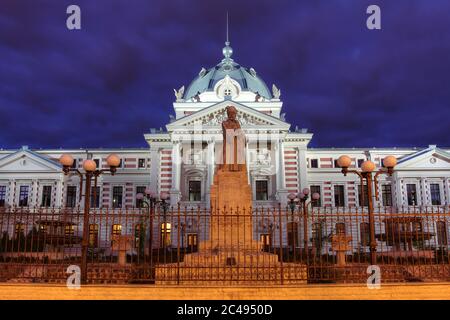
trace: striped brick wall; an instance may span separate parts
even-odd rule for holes
[[[356,200],[357,186],[356,188],[355,182],[351,181],[353,182],[347,182],[347,203],[349,207],[355,207],[357,203]]]
[[[333,162],[333,158],[320,158],[319,161],[319,167],[322,168],[332,168],[334,167]]]
[[[134,196],[133,187],[133,183],[128,182],[128,183],[125,184],[124,191],[125,207],[128,208],[133,207],[134,205]]]
[[[137,168],[137,158],[125,158],[124,160],[124,164],[123,168],[127,169],[136,168]]]
[[[107,208],[110,207],[111,195],[111,187],[110,183],[106,183],[105,181],[102,186],[102,206]]]
[[[160,151],[160,167],[159,186],[160,192],[169,192],[172,186],[172,150],[168,149],[167,149]]]
[[[298,155],[296,150],[288,148],[284,150],[284,157],[285,179],[285,186],[289,193],[299,193],[298,162]]]
[[[325,207],[329,207],[333,206],[332,192],[331,187],[331,181],[328,181],[324,183],[323,188],[323,206]]]

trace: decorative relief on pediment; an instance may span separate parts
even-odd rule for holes
[[[195,125],[199,125],[199,124],[207,126],[220,126],[223,121],[227,119],[226,110],[225,108],[192,120],[186,124],[186,126]],[[241,125],[271,125],[272,123],[268,121],[243,112],[238,110],[237,116],[237,120],[239,121]]]

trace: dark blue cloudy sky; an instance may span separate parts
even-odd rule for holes
[[[254,68],[270,87],[274,82],[281,90],[288,122],[316,133],[311,146],[320,147],[426,146],[431,143],[450,148],[449,119],[450,89],[450,0],[303,0],[252,0],[203,1],[147,0],[0,0],[0,148],[16,148],[26,144],[33,148],[118,147],[146,147],[143,135],[152,127],[165,126],[172,112],[173,89],[189,84],[202,67],[210,67],[219,62],[225,36],[225,12],[230,11],[231,28],[230,33],[235,60],[242,65]],[[369,4],[378,4],[382,10],[382,31],[370,31],[365,27],[366,9]],[[66,7],[76,3],[82,8],[82,31],[66,30]]]

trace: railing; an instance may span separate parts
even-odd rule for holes
[[[367,208],[311,208],[305,217],[303,210],[278,207],[216,210],[179,207],[165,209],[157,206],[153,209],[93,209],[90,214],[89,223],[88,283],[133,283],[207,285],[254,285],[341,282],[366,283],[368,277],[370,230]],[[80,265],[83,218],[83,210],[48,208],[0,208],[0,282],[54,282],[65,283],[68,276],[67,267]],[[377,244],[377,266],[381,269],[381,282],[436,281],[450,281],[449,251],[450,215],[448,205],[416,208],[379,207],[375,211],[375,236]]]

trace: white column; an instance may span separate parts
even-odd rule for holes
[[[177,190],[175,191],[180,191],[180,187],[181,167],[181,163],[180,148],[181,144],[178,140],[173,142],[172,155],[172,189]]]
[[[445,200],[444,198],[443,204],[450,205],[450,197],[449,178],[444,178],[443,181],[443,189]]]
[[[279,149],[280,157],[279,155],[280,167],[281,183],[280,185],[283,190],[286,189],[285,182],[285,175],[284,156],[284,147],[283,142],[281,139],[279,143],[280,145]]]
[[[431,204],[431,202],[429,203],[427,199],[428,188],[427,184],[425,180],[426,180],[425,178],[421,178],[420,181],[420,188],[421,194],[420,198],[421,200],[421,204],[419,205],[427,205]]]

